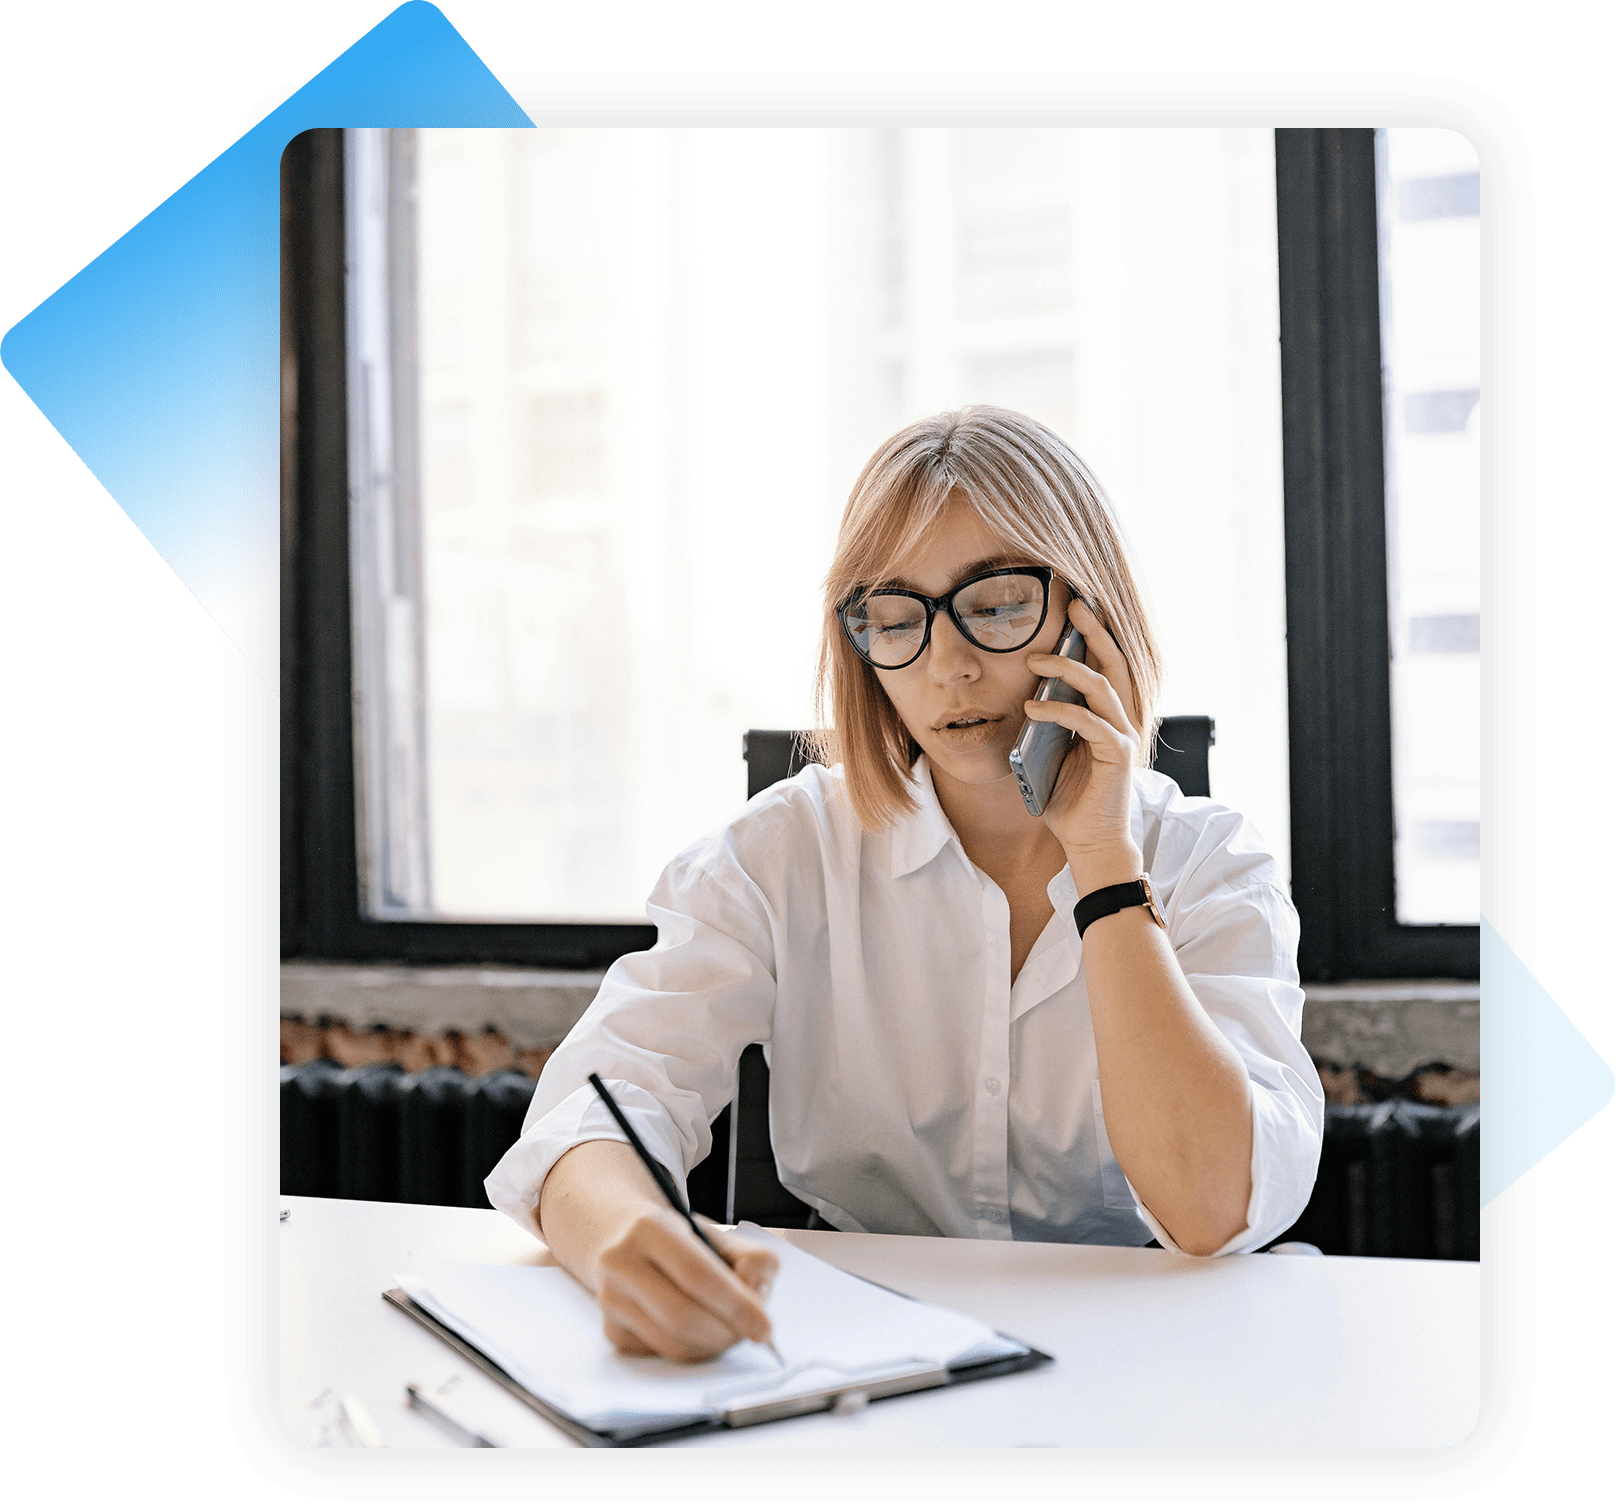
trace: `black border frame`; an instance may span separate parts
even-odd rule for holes
[[[1489,454],[1483,480],[1482,604],[1519,605],[1528,631],[1496,639],[1483,660],[1483,737],[1490,690],[1499,690],[1515,712],[1506,736],[1483,741],[1482,911],[1523,963],[1532,964],[1530,809],[1532,676],[1532,453],[1530,449],[1530,189],[1522,136],[1500,104],[1473,87],[1444,79],[1264,76],[950,76],[878,79],[860,124],[953,124],[962,110],[959,92],[935,86],[970,81],[973,120],[1015,124],[1246,124],[1325,131],[1388,124],[1437,124],[1462,129],[1479,148],[1491,222],[1484,230]],[[271,1481],[306,1494],[373,1501],[539,1499],[532,1462],[508,1451],[477,1463],[478,1495],[466,1496],[464,1471],[442,1451],[313,1451],[288,1437],[278,1414],[276,1312],[267,1305],[261,1255],[278,1251],[275,1082],[270,1003],[277,989],[270,914],[305,853],[276,832],[281,810],[264,801],[281,735],[275,698],[237,652],[228,668],[229,847],[228,1320],[226,1363],[231,1418],[244,1454]],[[1532,1402],[1532,1172],[1482,1209],[1482,1411],[1469,1439],[1448,1449],[1276,1451],[1058,1451],[1081,1476],[1082,1494],[1027,1499],[1407,1499],[1458,1494],[1493,1479],[1520,1448]],[[1029,1451],[887,1451],[914,1501],[1003,1501],[1007,1487],[1022,1485]],[[685,94],[696,123],[818,124],[826,114],[825,76],[752,77]],[[649,76],[513,76],[500,76],[525,111],[580,124],[627,124],[616,82],[645,85]],[[799,1458],[823,1471],[824,1453],[773,1451],[750,1480],[747,1448],[722,1453],[700,1501],[751,1501],[761,1488],[827,1485],[816,1477],[784,1480]],[[655,1464],[640,1472],[623,1459],[612,1468],[611,1499],[664,1498],[669,1484]],[[1321,442],[1316,477],[1330,478],[1354,450],[1332,454]],[[1321,510],[1319,554],[1344,522]],[[566,1475],[553,1499],[578,1499],[580,1482]],[[1333,813],[1348,823],[1352,810],[1332,786]],[[1291,432],[1286,424],[1286,507],[1290,508]],[[715,1485],[752,1487],[750,1493],[712,1494]],[[823,1492],[805,1491],[794,1501],[827,1501]],[[341,644],[347,643],[344,585]],[[1337,694],[1354,686],[1343,671]]]

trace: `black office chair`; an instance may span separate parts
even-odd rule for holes
[[[710,1155],[690,1173],[688,1185],[692,1208],[723,1222],[750,1221],[778,1228],[806,1228],[814,1214],[779,1183],[769,1130],[768,1109],[769,1072],[760,1044],[746,1048],[739,1063],[736,1102],[721,1113],[713,1126],[713,1147]],[[1161,719],[1152,766],[1174,780],[1186,796],[1210,796],[1209,749],[1215,742],[1215,723],[1209,716],[1177,716]],[[741,752],[748,766],[748,799],[798,772],[809,763],[801,732],[786,730],[747,730]]]
[[[1172,778],[1186,796],[1210,797],[1209,750],[1215,743],[1215,721],[1207,716],[1172,716],[1160,720],[1152,768]],[[748,730],[743,738],[742,754],[747,764],[749,800],[775,783],[797,774],[811,761],[805,749],[803,732],[786,730]]]

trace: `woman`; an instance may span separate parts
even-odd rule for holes
[[[592,1007],[546,1065],[521,1137],[486,1183],[493,1204],[544,1236],[558,1260],[600,1297],[607,1335],[622,1350],[696,1360],[769,1330],[762,1302],[775,1261],[762,1247],[714,1230],[733,1271],[705,1251],[667,1206],[585,1080],[599,1071],[660,1161],[679,1178],[708,1152],[710,1123],[731,1098],[741,1049],[756,1041],[770,1048],[772,1136],[783,1183],[833,1226],[853,1230],[1165,1246],[1202,1256],[1258,1247],[1284,1231],[1308,1201],[1322,1138],[1323,1092],[1301,1043],[1296,919],[1271,856],[1237,813],[1189,798],[1145,765],[1161,672],[1155,642],[1114,519],[1082,461],[1047,428],[1009,411],[979,406],[912,424],[881,447],[853,487],[827,583],[819,685],[828,761],[760,794],[731,822],[674,858],[648,902],[658,945],[613,965]],[[1006,760],[1025,720],[1058,721],[1077,737],[1042,816],[1030,816]],[[1040,679],[1056,676],[1082,694],[1087,706],[1031,699]],[[1083,663],[1050,654],[1067,621],[1087,638]]]

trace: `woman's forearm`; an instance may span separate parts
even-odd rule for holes
[[[1212,1254],[1244,1228],[1251,1195],[1252,1121],[1250,1082],[1241,1059],[1200,1006],[1182,975],[1166,934],[1143,907],[1130,907],[1093,922],[1084,933],[1083,952],[1107,1132],[1116,1158],[1141,1199],[1181,1248],[1193,1254]],[[1137,868],[1110,881],[1129,880],[1141,873]]]
[[[619,1141],[595,1140],[572,1147],[555,1162],[545,1181],[534,1216],[545,1242],[558,1262],[591,1291],[599,1291],[599,1257],[601,1252],[638,1213],[654,1213],[667,1205],[630,1146]]]

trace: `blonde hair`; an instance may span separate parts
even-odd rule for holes
[[[1142,761],[1149,757],[1162,678],[1161,656],[1143,594],[1130,566],[1121,531],[1099,485],[1077,454],[1050,429],[1022,414],[984,404],[913,422],[883,444],[862,470],[844,511],[833,561],[824,584],[824,612],[816,681],[820,728],[809,740],[815,759],[844,766],[846,797],[863,828],[873,831],[886,827],[914,809],[909,776],[919,750],[871,669],[848,644],[837,619],[837,608],[855,589],[883,582],[926,535],[946,507],[957,501],[968,506],[1009,551],[1050,567],[1086,599],[1120,648],[1132,682]]]

